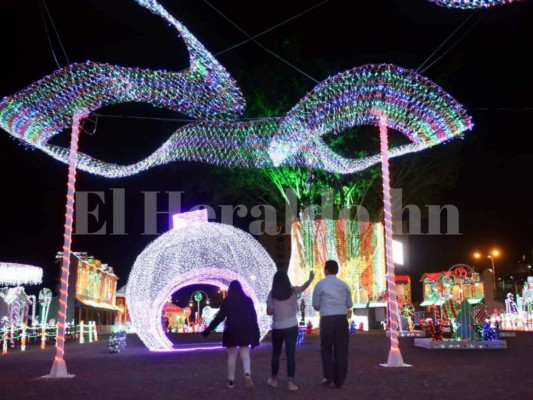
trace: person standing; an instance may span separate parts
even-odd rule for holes
[[[347,284],[336,277],[339,268],[335,260],[327,260],[324,269],[325,278],[319,281],[315,287],[312,297],[312,307],[320,313],[320,327],[321,357],[324,377],[322,381],[323,385],[328,386],[334,383],[337,388],[342,388],[347,374],[348,360],[349,329],[348,327],[347,310],[352,308],[353,304],[351,292]]]
[[[292,391],[299,389],[294,381],[295,377],[295,368],[296,364],[295,359],[296,344],[299,330],[297,315],[299,309],[297,301],[297,296],[304,292],[310,285],[314,277],[313,271],[310,272],[309,279],[301,286],[292,286],[286,271],[279,270],[275,274],[273,278],[272,288],[267,297],[267,314],[273,316],[272,327],[272,345],[271,376],[266,383],[272,387],[277,387],[278,383],[277,379],[280,363],[280,359],[283,343],[285,343],[285,347],[287,363],[288,389]]]
[[[259,345],[260,333],[258,324],[256,311],[252,299],[245,294],[239,281],[234,280],[229,285],[226,297],[221,304],[220,310],[209,325],[202,333],[204,337],[208,336],[221,322],[225,320],[225,325],[223,335],[223,346],[228,348],[228,388],[232,389],[236,386],[235,381],[235,373],[237,353],[239,353],[243,365],[245,385],[246,389],[251,390],[253,387],[253,382],[251,378],[251,362],[249,346],[253,348]]]

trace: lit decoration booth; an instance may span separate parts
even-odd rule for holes
[[[118,277],[115,275],[112,267],[89,255],[85,252],[71,252],[71,266],[75,266],[75,273],[70,274],[67,316],[67,321],[75,320],[76,325],[82,321],[86,322],[91,321],[95,322],[100,333],[110,333],[115,320],[115,313],[119,310],[116,304],[116,294]],[[59,261],[63,253],[59,252],[56,257]]]
[[[130,327],[130,319],[129,312],[127,308],[126,295],[126,286],[122,286],[121,288],[117,290],[115,300],[116,305],[117,309],[115,316],[115,325],[121,327],[126,328],[128,331]]]
[[[411,281],[409,275],[395,275],[396,288],[397,294],[398,304],[400,307],[405,305],[412,304],[412,300]]]
[[[178,350],[166,336],[161,320],[163,309],[169,297],[181,288],[194,284],[210,284],[226,290],[232,280],[239,280],[245,292],[254,301],[262,339],[270,329],[271,319],[266,313],[266,300],[276,268],[273,261],[265,250],[250,234],[229,225],[207,222],[207,213],[205,209],[196,212],[179,214],[183,218],[173,218],[174,228],[162,235],[145,248],[136,260],[130,274],[126,291],[126,299],[133,327],[144,344],[152,351],[167,351]]]
[[[432,273],[424,273],[421,278],[423,286],[423,295],[424,299],[420,306],[441,306],[446,299],[453,299],[460,301],[466,299],[472,304],[478,304],[484,297],[484,284],[480,280],[479,273],[474,272],[472,268],[463,264],[453,265],[448,271]]]
[[[168,301],[163,308],[163,317],[168,323],[168,327],[167,331],[179,332],[183,332],[184,326],[189,326],[189,316],[191,311],[189,307],[182,308]]]
[[[308,278],[309,273],[312,269],[318,277],[322,277],[325,261],[329,259],[337,260],[339,264],[339,270],[338,277],[348,284],[354,299],[354,306],[357,315],[361,314],[360,309],[372,321],[378,325],[369,328],[381,327],[377,321],[385,318],[384,310],[386,306],[385,295],[386,291],[383,226],[379,222],[375,224],[344,219],[335,220],[325,219],[309,219],[293,222],[291,232],[291,256],[288,273],[293,285],[302,285]],[[319,279],[315,279],[309,288],[303,295],[306,306],[305,315],[311,319],[315,319],[312,325],[318,324],[317,314],[312,307],[312,292]],[[376,317],[373,312],[369,315],[369,308],[381,308],[381,316]]]
[[[484,287],[478,274],[470,266],[463,264],[456,264],[447,271],[423,274],[421,279],[424,291],[424,300],[420,305],[426,308],[426,317],[424,325],[431,338],[415,338],[415,346],[431,349],[503,349],[507,347],[506,341],[498,339],[498,328],[494,321],[490,320],[484,297]],[[443,340],[446,336],[448,340]]]
[[[456,339],[474,340],[475,333],[472,327],[475,322],[482,323],[488,314],[484,299],[484,285],[480,280],[480,276],[469,266],[465,264],[456,264],[447,271],[423,274],[420,280],[423,284],[424,300],[420,305],[425,308],[426,316],[443,326],[444,332],[448,332]]]
[[[35,296],[28,296],[25,291],[25,286],[41,284],[42,280],[43,272],[42,268],[34,266],[16,263],[4,262],[0,262],[0,332],[4,332],[7,328],[22,329],[22,326],[28,325],[28,321],[30,305],[32,305],[32,325],[36,320],[35,314],[36,300]]]

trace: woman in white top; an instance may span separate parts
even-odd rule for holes
[[[285,346],[287,362],[288,386],[288,390],[297,390],[298,386],[294,383],[295,373],[295,356],[296,344],[298,333],[298,322],[297,317],[298,309],[297,296],[304,292],[310,285],[314,277],[313,271],[310,272],[309,278],[301,287],[293,287],[286,272],[280,270],[275,273],[273,280],[272,289],[268,295],[267,302],[267,314],[273,316],[272,331],[272,344],[273,350],[272,355],[271,370],[272,376],[268,380],[268,385],[272,387],[277,387],[277,378],[282,347],[285,341]]]

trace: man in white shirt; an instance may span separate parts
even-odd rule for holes
[[[349,330],[347,316],[347,311],[352,308],[353,304],[350,289],[346,283],[337,278],[338,268],[338,263],[333,260],[327,260],[324,268],[325,278],[318,282],[313,292],[312,301],[313,308],[320,313],[320,323],[321,355],[324,378],[321,384],[328,386],[333,383],[338,388],[342,388],[347,374],[348,358]]]

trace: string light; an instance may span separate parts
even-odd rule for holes
[[[125,166],[104,162],[79,152],[78,169],[108,177],[125,177],[172,161],[195,161],[230,167],[260,168],[281,165],[295,165],[343,174],[357,172],[379,162],[379,154],[358,159],[347,159],[336,154],[320,140],[321,136],[328,133],[338,133],[353,126],[365,124],[378,125],[378,119],[371,111],[376,108],[381,109],[387,117],[388,128],[396,129],[408,137],[412,143],[390,149],[389,158],[421,150],[453,138],[472,127],[472,123],[461,105],[439,87],[415,72],[391,65],[368,65],[343,72],[325,80],[306,96],[283,118],[262,119],[248,122],[232,120],[244,112],[244,99],[234,80],[227,72],[191,33],[154,0],[135,0],[142,6],[164,19],[176,28],[188,48],[190,67],[182,72],[156,71],[89,62],[69,65],[40,80],[19,92],[0,101],[0,126],[15,137],[63,162],[68,163],[69,149],[49,144],[50,139],[68,127],[75,112],[80,109],[91,112],[108,105],[132,102],[144,103],[181,112],[193,118],[207,120],[194,122],[179,129],[153,154],[137,163]]]
[[[75,198],[75,187],[78,145],[80,129],[80,121],[84,115],[84,110],[77,109],[74,114],[72,125],[69,155],[68,164],[69,164],[67,188],[64,238],[61,267],[61,281],[59,297],[59,303],[56,344],[56,353],[50,373],[45,378],[70,378],[74,376],[68,373],[64,356],[64,347],[65,343],[67,304],[68,295],[70,258],[71,252],[72,234],[73,218]]]
[[[209,284],[226,289],[232,280],[240,280],[244,291],[253,299],[257,314],[262,339],[270,329],[271,320],[266,314],[266,298],[270,289],[272,277],[276,270],[275,264],[260,244],[251,235],[230,225],[206,222],[192,224],[183,229],[174,229],[162,235],[145,248],[136,260],[129,276],[126,292],[127,304],[132,323],[144,344],[152,351],[173,351],[173,345],[166,336],[161,321],[162,310],[169,296],[181,288],[194,284]]]
[[[339,263],[339,278],[347,283],[356,303],[380,302],[385,297],[386,287],[384,252],[383,225],[379,223],[367,223],[354,220],[305,219],[301,221],[294,221],[291,226],[291,244],[292,248],[288,271],[291,282],[295,285],[302,285],[307,279],[310,271],[314,271],[317,276],[321,274],[326,260],[333,259]],[[318,281],[314,280],[310,285],[308,290],[302,295],[305,300],[306,304],[311,304],[311,294]],[[312,318],[318,314],[311,308],[306,314]],[[370,239],[367,244],[362,244],[364,236]],[[363,290],[366,294],[364,302],[361,297]]]
[[[522,1],[520,0],[428,0],[440,6],[452,8],[472,9],[477,8],[486,8],[498,5],[502,5],[511,3],[517,1]]]
[[[0,262],[0,286],[10,286],[33,285],[37,285],[42,283],[43,270],[39,267],[16,263]]]
[[[99,175],[110,177],[122,177],[132,175],[156,166],[175,161],[194,161],[229,167],[258,168],[276,165],[294,165],[344,174],[360,171],[379,162],[379,154],[356,159],[348,159],[335,154],[319,137],[330,132],[337,133],[354,126],[366,124],[378,125],[378,119],[371,111],[378,107],[387,115],[387,127],[398,130],[409,138],[411,143],[390,149],[389,158],[424,149],[448,140],[472,128],[472,122],[461,105],[439,87],[415,72],[392,65],[368,65],[340,73],[324,81],[308,94],[283,118],[274,118],[249,121],[204,121],[191,123],[179,129],[155,152],[140,162],[126,166],[103,162],[79,152],[78,168]],[[89,63],[68,67],[16,94],[0,101],[0,126],[14,136],[64,162],[68,161],[68,149],[48,144],[48,140],[64,128],[72,107],[82,105],[91,110],[114,102],[137,101],[174,109],[175,104],[167,103],[164,99],[182,97],[169,94],[175,82],[165,83],[168,75],[125,68]],[[210,115],[213,104],[207,103],[205,113]]]
[[[427,148],[451,139],[472,128],[472,123],[462,106],[441,88],[416,72],[391,65],[367,65],[343,72],[325,80],[302,99],[287,115],[269,145],[269,154],[275,165],[279,165],[291,157],[297,157],[299,163],[312,168],[317,168],[336,173],[354,173],[379,162],[379,154],[355,160],[344,158],[336,154],[321,141],[320,137],[328,133],[338,133],[357,125],[379,125],[379,119],[373,111],[379,108],[387,118],[387,127],[403,133],[412,143],[390,149],[389,157],[397,156]]]

